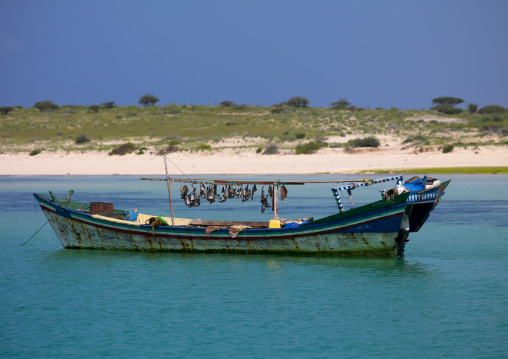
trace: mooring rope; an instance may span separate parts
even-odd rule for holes
[[[37,227],[36,223],[37,211],[37,202],[34,196],[34,231],[35,231]]]
[[[33,237],[37,235],[37,233],[50,221],[48,220],[31,236],[27,241],[26,241],[21,245],[23,246],[30,241]]]

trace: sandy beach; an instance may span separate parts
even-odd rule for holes
[[[444,154],[440,151],[425,152],[421,153],[411,149],[402,150],[399,148],[361,149],[354,153],[345,153],[342,148],[324,148],[311,155],[302,155],[288,154],[268,155],[256,154],[253,150],[230,149],[194,152],[184,151],[170,154],[168,164],[169,173],[174,175],[189,174],[303,174],[326,173],[351,173],[381,169],[392,170],[408,168],[452,167],[508,166],[508,151],[502,146],[489,146],[473,149],[456,148],[453,152]],[[111,156],[104,152],[43,152],[36,156],[30,156],[26,153],[11,154],[5,153],[0,154],[0,175],[164,175],[165,171],[163,157],[152,154],[131,154],[123,156]]]

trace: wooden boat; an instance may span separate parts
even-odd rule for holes
[[[332,189],[338,205],[339,212],[321,219],[293,220],[281,220],[278,214],[278,194],[283,186],[298,185],[317,182],[261,181],[241,181],[169,178],[145,179],[167,181],[170,196],[171,217],[159,217],[138,213],[134,217],[132,212],[114,208],[112,204],[94,202],[86,203],[71,201],[72,190],[66,198],[57,198],[51,191],[49,195],[33,194],[64,248],[83,249],[105,249],[147,251],[213,252],[265,253],[345,255],[402,256],[409,233],[419,230],[439,201],[450,181],[418,191],[409,191],[396,195],[388,195],[386,190],[382,190],[383,199],[365,205],[345,210],[338,194],[340,190],[347,190],[352,200],[351,189],[394,180],[402,184],[402,175],[375,180],[345,181],[333,181],[333,183],[352,182],[348,185]],[[224,221],[200,220],[174,217],[171,196],[171,182],[189,182],[194,184],[225,185],[270,184],[273,188],[273,202],[274,218],[268,222]]]

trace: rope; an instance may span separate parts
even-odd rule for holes
[[[37,233],[50,221],[48,220],[31,236],[27,241],[26,241],[21,245],[23,246],[30,241],[33,237],[37,235]]]
[[[172,161],[171,160],[168,155],[167,158],[183,175],[187,177],[187,179],[190,179],[176,164]]]
[[[34,196],[34,231],[36,230],[37,226],[36,222],[37,214],[37,202]]]

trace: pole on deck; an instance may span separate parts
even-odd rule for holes
[[[278,190],[279,184],[274,184],[273,193],[273,204],[272,202],[274,214],[274,219],[278,219]]]
[[[171,182],[169,178],[168,169],[167,164],[166,153],[164,150],[164,157],[166,176],[166,180],[168,188],[169,198],[170,209],[172,226],[174,226],[174,218],[172,202],[171,186]]]

